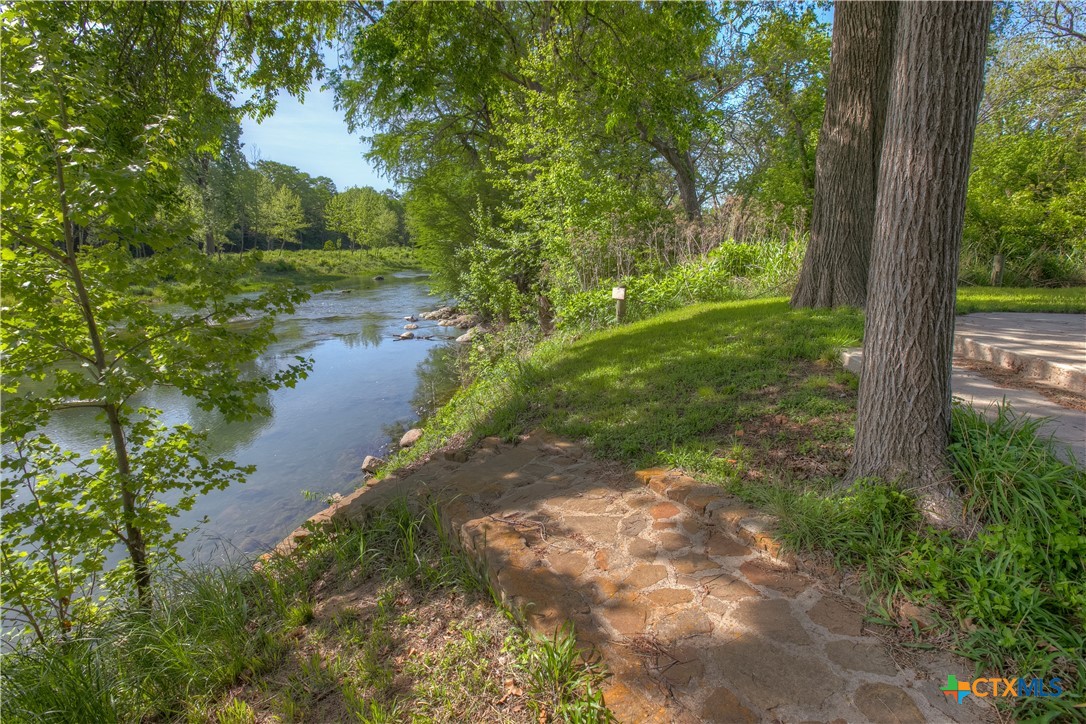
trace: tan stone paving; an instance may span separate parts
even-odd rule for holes
[[[644,722],[842,721],[846,722],[981,721],[992,714],[971,696],[960,706],[938,690],[947,674],[968,675],[970,666],[947,654],[910,655],[908,663],[896,660],[894,650],[866,629],[862,605],[841,588],[841,576],[807,562],[773,557],[780,549],[769,533],[769,522],[718,489],[662,469],[632,474],[620,466],[591,459],[579,446],[536,432],[515,447],[488,438],[461,464],[450,455],[348,497],[315,520],[348,517],[402,495],[416,495],[438,502],[446,529],[483,563],[494,586],[537,632],[551,634],[568,620],[574,623],[579,640],[599,650],[612,673],[604,698],[621,721]]]

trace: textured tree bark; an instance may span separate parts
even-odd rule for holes
[[[792,302],[794,307],[864,306],[880,157],[888,98],[894,36],[900,3],[841,0],[835,4],[830,75],[827,89],[826,106],[816,154],[815,183],[810,240]]]
[[[691,221],[700,220],[702,216],[701,205],[702,200],[698,192],[698,172],[692,156],[688,150],[680,150],[675,143],[667,140],[659,136],[650,134],[644,124],[638,123],[637,127],[641,138],[660,154],[674,171],[682,205],[687,219]]]
[[[961,520],[957,496],[947,484],[946,450],[950,431],[951,396],[950,383],[956,283],[969,165],[978,108],[981,97],[985,51],[992,3],[934,2],[905,4],[901,11],[879,179],[865,333],[865,346],[851,478],[879,476],[917,494],[928,516],[952,526]]]

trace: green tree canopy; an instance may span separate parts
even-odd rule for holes
[[[353,187],[336,195],[329,201],[325,211],[329,229],[344,234],[354,248],[370,248],[394,245],[398,241],[399,219],[390,198],[370,187]]]
[[[269,249],[274,241],[279,241],[281,250],[287,244],[296,245],[300,244],[299,234],[306,228],[307,224],[300,197],[292,190],[284,185],[275,186],[269,179],[262,177],[258,187],[258,215],[256,229],[266,236]]]
[[[1053,16],[1042,3],[1010,16],[997,34],[991,50],[972,161],[965,229],[965,264],[973,262],[983,270],[993,254],[1005,254],[1009,279],[1018,284],[1052,281],[1086,281],[1086,151],[1086,42],[1048,24]],[[1082,6],[1069,2],[1068,9]]]
[[[435,284],[493,314],[512,317],[534,308],[538,295],[562,294],[584,283],[571,257],[592,257],[612,272],[619,257],[645,255],[645,249],[616,252],[616,240],[631,238],[664,218],[698,219],[706,202],[738,187],[737,167],[754,179],[744,188],[790,205],[809,202],[811,171],[829,43],[826,30],[809,10],[692,2],[639,4],[514,4],[394,4],[354,14],[352,58],[332,79],[349,124],[374,128],[369,158],[405,189],[406,220],[423,260],[435,271]]]
[[[336,193],[335,183],[327,177],[314,177],[293,166],[268,160],[258,160],[255,165],[257,172],[275,188],[284,187],[290,190],[299,200],[304,218],[303,227],[299,229],[299,243],[307,247],[316,247],[322,245],[326,235],[325,231],[327,227],[324,212],[327,203]]]

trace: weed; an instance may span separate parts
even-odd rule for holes
[[[231,699],[231,701],[216,714],[216,721],[220,724],[255,724],[256,720],[255,711],[245,702],[238,699]]]
[[[349,711],[363,724],[385,724],[402,721],[404,717],[403,709],[399,702],[384,703],[371,700],[360,700],[353,695],[349,700],[350,704]]]
[[[292,628],[305,625],[312,621],[314,616],[314,612],[312,603],[308,601],[302,601],[292,605],[288,608],[284,617],[284,621],[285,625]]]
[[[605,708],[599,687],[605,676],[600,664],[591,658],[585,658],[578,648],[573,627],[568,625],[556,632],[552,638],[532,637],[525,642],[519,653],[518,662],[527,676],[529,690],[532,696],[532,706],[542,719],[549,715],[568,722],[613,722],[613,715]]]

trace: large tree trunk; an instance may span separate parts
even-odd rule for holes
[[[687,220],[693,221],[700,220],[702,216],[701,204],[702,200],[698,192],[698,173],[695,161],[689,150],[681,150],[677,144],[658,135],[650,134],[647,127],[639,122],[637,126],[641,138],[651,147],[656,150],[674,171],[682,205]]]
[[[830,74],[827,87],[826,106],[816,154],[815,184],[810,241],[791,305],[798,307],[864,306],[865,301],[879,167],[888,98],[894,34],[899,12],[899,2],[840,1],[835,3]]]
[[[662,142],[654,141],[654,146],[674,170],[681,201],[687,220],[692,221],[700,220],[702,215],[700,198],[697,187],[697,170],[692,156],[689,151],[682,151],[675,147]]]
[[[950,381],[956,283],[968,175],[976,116],[981,97],[986,43],[992,3],[934,2],[906,4],[902,6],[879,179],[865,334],[865,346],[851,478],[878,476],[919,494],[928,514],[952,524],[957,520],[956,494],[944,483],[947,479],[946,452],[950,429],[951,398]]]

